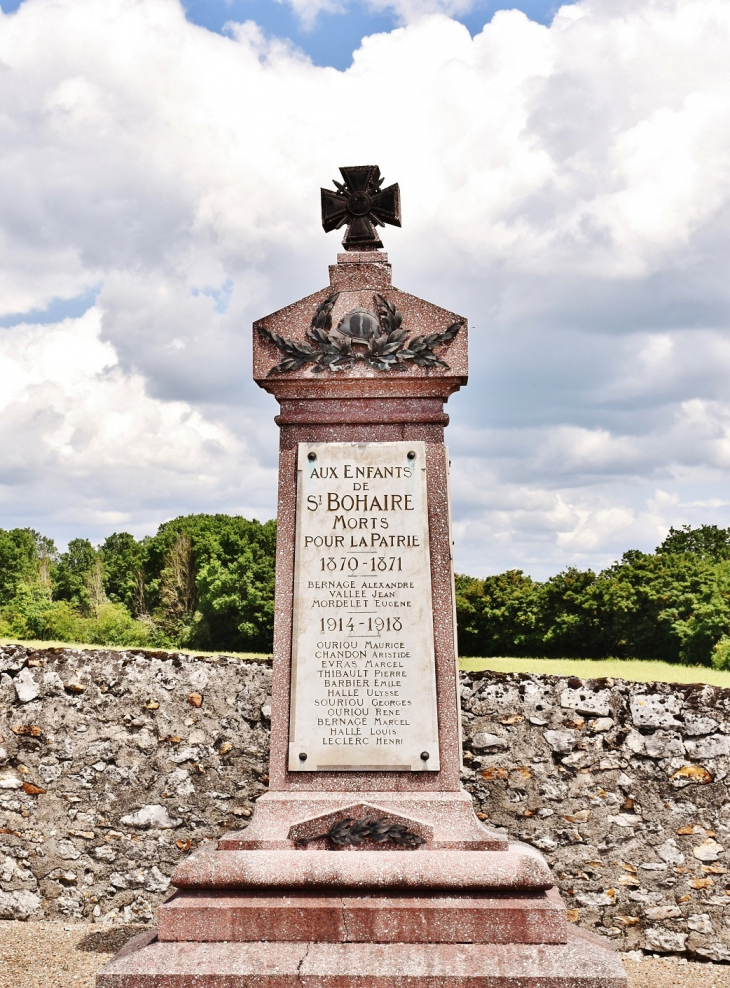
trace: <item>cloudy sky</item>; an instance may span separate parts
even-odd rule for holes
[[[141,537],[178,513],[223,510],[266,519],[275,513],[276,403],[250,382],[251,321],[325,285],[340,239],[320,230],[318,191],[343,164],[374,163],[402,188],[404,225],[385,237],[398,286],[468,316],[471,327],[471,385],[449,402],[458,569],[480,575],[517,566],[540,578],[569,565],[602,567],[631,547],[652,550],[671,524],[730,523],[730,4],[725,0],[585,0],[558,8],[537,0],[507,10],[488,0],[59,0],[0,1],[0,527],[31,526],[58,540],[129,530]]]

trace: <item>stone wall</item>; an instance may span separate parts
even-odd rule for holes
[[[152,919],[155,907],[168,892],[169,878],[178,860],[195,846],[245,822],[267,784],[270,665],[224,657],[214,659],[157,652],[55,649],[40,651],[8,646],[0,649],[0,918],[102,918],[127,922]]]
[[[129,921],[151,920],[178,859],[200,843],[245,823],[267,783],[270,666],[222,656],[213,659],[158,652],[56,649],[0,648],[0,918],[62,918]],[[730,877],[725,861],[730,829],[725,780],[730,762],[730,691],[706,686],[681,686],[486,673],[461,676],[465,755],[464,782],[482,819],[543,850],[576,923],[613,938],[618,947],[730,960]]]
[[[713,960],[730,960],[730,882],[724,848],[730,844],[730,809],[725,782],[730,761],[730,691],[701,685],[636,684],[619,680],[586,681],[547,676],[484,674],[462,676],[462,703],[465,738],[465,785],[472,793],[480,816],[544,852],[575,923],[614,939],[621,950],[641,949],[663,953],[687,953]]]

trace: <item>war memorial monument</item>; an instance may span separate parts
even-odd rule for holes
[[[383,185],[377,166],[342,168],[335,190],[321,190],[324,230],[347,229],[327,287],[254,323],[254,380],[279,401],[280,443],[270,782],[249,825],[199,849],[179,865],[172,879],[176,892],[160,907],[158,927],[133,939],[98,975],[97,988],[515,988],[625,988],[623,965],[607,942],[568,923],[548,866],[537,850],[491,830],[476,818],[469,795],[460,787],[461,754],[448,455],[444,442],[445,401],[467,382],[467,320],[394,287],[377,227],[400,224],[400,188]]]

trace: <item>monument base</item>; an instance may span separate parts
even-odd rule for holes
[[[608,942],[571,925],[544,858],[535,849],[519,842],[505,842],[506,850],[419,848],[415,849],[298,847],[290,838],[288,848],[241,849],[241,837],[233,837],[231,850],[206,844],[178,866],[172,880],[178,889],[159,909],[159,927],[132,940],[97,976],[98,988],[362,988],[627,988],[621,961]]]
[[[246,891],[222,893],[214,891],[178,892],[160,908],[157,936],[161,942],[238,942],[275,941],[280,942],[457,943],[563,943],[566,939],[566,909],[556,889],[531,893],[488,893],[469,895],[371,895],[318,895],[311,893],[275,895],[271,892],[256,894]]]
[[[161,942],[154,931],[146,932],[133,939],[97,976],[97,988],[238,988],[626,988],[626,976],[620,958],[603,939],[571,926],[563,944],[425,944],[393,943],[219,942],[213,943]]]

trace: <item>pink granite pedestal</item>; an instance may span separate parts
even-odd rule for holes
[[[571,926],[544,859],[537,851],[491,830],[476,819],[469,796],[460,787],[460,732],[453,582],[444,404],[467,380],[467,333],[465,320],[457,336],[438,353],[445,363],[428,371],[411,363],[406,371],[385,373],[360,362],[346,371],[314,374],[309,366],[269,376],[282,354],[259,330],[304,342],[314,311],[337,290],[333,326],[347,311],[372,305],[374,291],[400,310],[408,333],[441,333],[461,317],[392,287],[387,254],[372,252],[339,254],[328,287],[258,322],[254,334],[254,378],[280,402],[280,459],[271,735],[270,791],[261,797],[249,826],[195,852],[178,866],[172,879],[177,891],[160,908],[158,929],[133,939],[96,977],[99,988],[451,988],[627,988],[621,961],[606,942]],[[288,765],[297,453],[298,443],[391,441],[414,440],[425,444],[439,751],[438,771],[290,771]],[[404,824],[424,842],[415,849],[371,844],[335,849],[325,840],[301,842],[324,832],[334,822],[375,816]]]
[[[273,889],[258,894],[240,890],[223,893],[217,890],[178,892],[159,909],[158,940],[166,942],[245,942],[268,941],[277,942],[454,943],[566,943],[565,907],[556,890],[511,893],[440,894],[434,890],[417,894],[354,893],[317,895],[312,891],[278,893]]]
[[[218,943],[160,942],[154,932],[139,934],[97,976],[97,988],[626,988],[627,983],[622,964],[605,940],[571,926],[565,944],[459,944],[353,943]]]

